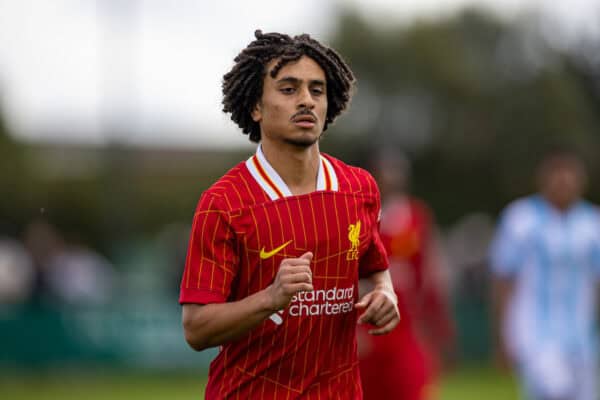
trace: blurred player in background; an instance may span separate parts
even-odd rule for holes
[[[519,372],[527,398],[539,400],[597,400],[596,382],[597,374],[595,322],[596,312],[596,294],[600,269],[600,220],[597,208],[581,198],[586,180],[586,173],[582,161],[573,153],[566,150],[556,150],[546,155],[540,164],[538,172],[539,194],[516,200],[503,211],[491,252],[492,271],[495,277],[495,297],[502,334],[504,350]]]
[[[354,81],[352,72],[338,54],[305,34],[293,38],[282,34],[256,32],[255,40],[236,57],[234,68],[223,77],[224,109],[258,147],[255,155],[237,165],[202,195],[195,214],[180,296],[186,340],[196,350],[220,345],[222,350],[210,366],[206,395],[208,399],[238,398],[243,399],[362,399],[356,347],[356,323],[370,323],[372,334],[386,334],[397,325],[399,318],[396,300],[387,268],[388,262],[378,231],[380,200],[375,180],[365,171],[348,165],[319,151],[319,140],[324,130],[347,106]],[[373,289],[358,301],[358,277],[369,280]]]
[[[435,379],[441,366],[443,355],[451,352],[454,345],[454,325],[448,310],[443,264],[436,236],[433,215],[425,204],[408,193],[410,174],[409,160],[399,151],[383,151],[373,163],[373,168],[382,193],[382,213],[380,225],[380,234],[389,256],[390,271],[402,318],[397,328],[387,336],[371,336],[366,334],[367,327],[359,327],[359,353],[364,395],[365,400],[397,399],[416,400],[435,398]]]

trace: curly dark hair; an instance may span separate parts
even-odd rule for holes
[[[307,56],[316,61],[325,73],[327,82],[327,93],[328,107],[324,130],[346,109],[352,95],[351,90],[355,81],[354,75],[349,67],[337,52],[323,45],[306,34],[291,37],[285,34],[275,33],[269,33],[263,34],[261,30],[255,30],[256,39],[252,42],[234,59],[235,63],[231,71],[224,75],[222,84],[223,98],[223,111],[231,114],[231,118],[253,142],[259,142],[261,138],[260,125],[251,118],[252,111],[262,95],[264,78],[267,72],[266,67],[271,60],[279,58],[278,62],[271,71],[270,76],[275,78],[281,68],[290,62],[298,60],[303,56]]]

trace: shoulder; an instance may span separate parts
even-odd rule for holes
[[[424,215],[432,215],[432,211],[429,205],[423,200],[417,197],[411,196],[409,196],[409,203],[412,209],[419,213],[420,213]]]
[[[198,204],[198,208],[211,209],[217,208],[224,211],[230,211],[236,208],[239,208],[240,204],[244,201],[248,178],[244,176],[245,172],[245,162],[240,162],[228,171],[207,189],[203,192]]]
[[[600,207],[597,205],[586,200],[581,200],[583,201],[580,201],[577,207],[578,207],[578,212],[583,215],[587,216],[587,217],[592,219],[596,219],[600,218]]]
[[[329,161],[335,170],[339,183],[339,190],[349,192],[361,192],[368,195],[379,196],[379,192],[375,180],[369,172],[362,168],[347,164],[342,161],[327,154],[322,153],[320,154]]]
[[[533,195],[516,199],[511,202],[506,206],[502,212],[503,215],[512,215],[523,216],[529,214],[534,214],[541,206],[542,201],[537,195]]]
[[[579,202],[576,209],[575,220],[579,228],[587,232],[595,232],[597,235],[600,234],[600,209],[597,205],[584,200]]]
[[[536,195],[520,198],[508,204],[502,212],[500,217],[500,221],[503,226],[519,234],[523,234],[535,228],[542,205],[542,200]]]
[[[431,226],[435,224],[435,218],[434,213],[429,205],[423,200],[419,198],[413,196],[409,196],[408,202],[412,215],[425,226]]]

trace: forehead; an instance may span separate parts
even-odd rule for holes
[[[583,163],[579,160],[575,158],[571,157],[555,157],[549,159],[542,165],[543,171],[548,174],[561,173],[565,171],[580,174],[584,172]]]
[[[272,79],[277,80],[286,77],[291,77],[303,80],[318,80],[325,81],[326,79],[324,71],[318,63],[308,56],[303,56],[295,61],[291,61],[285,64],[278,72],[276,76]],[[272,60],[267,64],[267,77],[271,79],[271,72],[280,60],[280,58]]]

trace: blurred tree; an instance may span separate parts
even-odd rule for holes
[[[7,234],[13,235],[17,233],[25,218],[25,211],[21,206],[26,202],[28,186],[33,182],[30,182],[25,160],[25,151],[23,146],[15,141],[9,130],[3,111],[2,103],[0,100],[0,186],[2,189],[2,198],[0,202],[0,235]]]
[[[439,20],[417,22],[409,26],[381,22],[375,26],[354,13],[346,12],[340,18],[332,43],[350,63],[358,78],[358,89],[350,112],[327,132],[322,143],[323,149],[352,163],[367,165],[371,150],[380,146],[397,147],[410,154],[414,161],[414,192],[431,203],[443,224],[448,224],[472,210],[496,212],[508,201],[531,190],[531,173],[536,157],[546,146],[557,141],[569,143],[580,149],[592,163],[600,145],[600,77],[597,53],[598,43],[588,42],[568,53],[548,45],[535,26],[535,17],[506,23],[480,11],[467,10],[461,14]],[[211,151],[131,148],[115,145],[102,148],[19,143],[9,131],[0,108],[0,185],[4,189],[0,209],[0,225],[13,232],[42,215],[63,231],[106,249],[119,238],[155,233],[173,221],[190,222],[198,196],[227,169],[248,156],[249,150],[215,152]],[[600,200],[600,185],[591,179],[592,198]],[[599,165],[591,164],[597,174]]]
[[[411,154],[415,161],[414,191],[431,202],[443,223],[451,223],[467,212],[477,210],[496,212],[508,201],[532,190],[532,169],[539,155],[549,146],[561,143],[577,148],[591,161],[600,147],[598,112],[598,91],[592,91],[587,82],[592,79],[591,69],[581,69],[580,54],[563,52],[549,45],[536,27],[536,19],[531,16],[508,23],[478,10],[468,10],[443,20],[417,22],[407,27],[381,23],[374,27],[353,12],[345,12],[332,44],[348,59],[358,78],[358,90],[350,112],[324,141],[324,147],[364,165],[370,156],[364,149],[395,146]],[[599,190],[592,181],[594,195]]]

